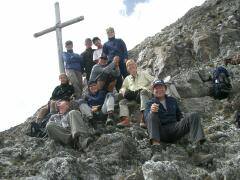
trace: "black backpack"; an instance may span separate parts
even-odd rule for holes
[[[213,94],[214,98],[218,99],[222,99],[227,98],[232,88],[231,82],[229,76],[229,72],[224,67],[220,66],[221,67],[217,67],[213,72]]]
[[[27,134],[28,136],[41,138],[46,137],[47,137],[46,125],[48,122],[52,114],[50,113],[39,123],[38,123],[34,121],[30,123],[30,130]]]

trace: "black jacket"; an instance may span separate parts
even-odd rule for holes
[[[86,77],[88,81],[91,73],[91,71],[92,69],[95,64],[95,62],[93,60],[93,55],[94,49],[90,48],[86,49],[81,55],[82,59],[82,73],[85,72],[86,72],[87,76],[88,77]]]
[[[183,116],[181,111],[180,110],[178,105],[176,99],[172,97],[166,96],[166,103],[167,111],[160,102],[158,98],[155,97],[151,99],[146,103],[146,107],[144,111],[144,115],[146,122],[149,118],[151,113],[151,106],[154,102],[155,103],[159,104],[159,108],[158,112],[157,112],[160,119],[162,125],[164,125],[172,123],[179,121],[180,121]]]
[[[57,86],[52,93],[52,98],[51,96],[50,100],[60,100],[60,99],[68,97],[69,98],[73,95],[74,91],[74,89],[72,85],[66,84],[62,84],[58,86]]]

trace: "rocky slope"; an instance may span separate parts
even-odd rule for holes
[[[208,0],[200,7],[195,7],[175,23],[165,28],[159,33],[152,37],[147,38],[130,52],[130,56],[135,59],[141,67],[160,78],[171,75],[182,98],[180,102],[183,112],[190,112],[195,111],[200,113],[208,142],[201,147],[203,152],[214,154],[213,163],[199,167],[193,164],[188,156],[188,143],[184,139],[174,144],[165,144],[166,148],[157,156],[152,156],[152,150],[147,138],[147,132],[135,123],[131,128],[121,129],[111,127],[105,128],[103,134],[94,136],[94,140],[84,152],[77,151],[69,147],[65,147],[50,140],[27,137],[25,133],[28,123],[34,120],[34,116],[27,119],[25,123],[0,133],[0,179],[44,180],[49,179],[75,180],[79,179],[90,180],[103,180],[120,179],[135,180],[148,179],[152,180],[167,179],[180,179],[231,180],[240,179],[240,144],[239,140],[240,130],[235,128],[233,114],[240,106],[240,94],[239,90],[240,84],[240,65],[228,67],[233,75],[233,91],[230,97],[221,101],[213,99],[210,95],[211,84],[208,80],[213,68],[222,63],[223,58],[240,52],[240,0]]]

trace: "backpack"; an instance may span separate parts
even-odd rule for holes
[[[231,82],[229,76],[229,72],[224,67],[220,66],[221,67],[217,67],[213,72],[213,95],[215,99],[222,99],[227,98],[232,88]]]
[[[46,137],[47,137],[46,126],[46,125],[50,118],[52,114],[50,112],[42,121],[38,123],[33,121],[33,122],[30,123],[30,131],[26,133],[28,136],[41,138]]]
[[[125,99],[132,101],[130,100],[135,100],[136,102],[140,104],[140,93],[142,89],[141,89],[134,91],[130,91],[132,90],[127,89],[125,93],[124,98],[127,98]]]

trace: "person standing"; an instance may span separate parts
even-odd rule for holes
[[[93,56],[93,61],[97,64],[99,60],[99,58],[100,58],[102,54],[102,50],[103,46],[100,39],[101,38],[95,37],[92,39],[93,44],[98,48],[95,50],[94,49]]]
[[[86,78],[88,82],[89,80],[92,68],[95,64],[95,62],[93,60],[93,55],[94,49],[92,49],[92,40],[89,38],[88,37],[85,41],[85,45],[86,47],[85,51],[81,53],[83,66],[82,67],[82,72],[85,72],[86,74]]]
[[[119,66],[121,74],[122,75],[118,77],[116,87],[117,91],[119,91],[122,85],[123,80],[121,79],[124,78],[128,75],[128,73],[126,67],[126,62],[128,58],[128,53],[127,48],[125,43],[122,39],[116,38],[115,37],[115,33],[114,28],[110,27],[106,29],[106,30],[108,38],[108,41],[104,43],[103,48],[103,53],[107,55],[109,63],[111,63],[112,62],[114,57],[117,56],[121,57],[120,58]]]
[[[65,69],[67,75],[74,88],[75,94],[75,98],[78,99],[82,96],[82,71],[81,73],[82,67],[82,60],[80,55],[73,52],[73,42],[69,40],[65,42],[65,47],[67,51],[65,52],[63,52],[63,57]]]

